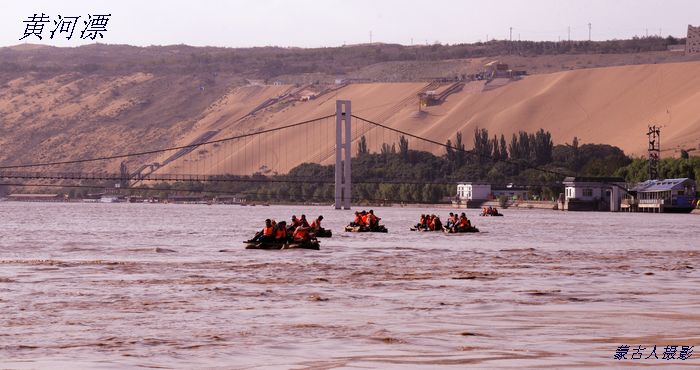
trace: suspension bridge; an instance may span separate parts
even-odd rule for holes
[[[353,115],[350,101],[340,101],[336,101],[336,112],[322,117],[221,138],[216,131],[204,132],[185,145],[109,155],[31,163],[7,163],[0,165],[0,185],[23,186],[83,187],[92,188],[112,186],[130,190],[137,189],[143,190],[146,186],[159,183],[281,183],[333,186],[332,196],[336,209],[349,209],[353,200],[352,184],[424,185],[430,184],[451,186],[457,181],[441,179],[420,181],[398,177],[377,179],[353,178],[351,161],[363,153],[397,152],[396,144],[410,146],[412,151],[425,152],[441,155],[447,149],[478,157],[474,151],[448,145],[429,138],[392,128],[385,124]],[[334,167],[334,172],[310,176],[289,173],[296,167],[306,163],[315,163]],[[559,186],[561,182],[535,184],[541,186]],[[537,169],[557,175],[561,174],[543,169]]]

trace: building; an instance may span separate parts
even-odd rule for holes
[[[477,200],[484,201],[489,199],[491,195],[491,184],[482,184],[478,183],[466,182],[457,185],[457,198],[460,200]]]
[[[457,194],[453,203],[454,206],[459,207],[476,208],[480,207],[482,203],[492,198],[491,185],[489,184],[469,182],[457,184]]]
[[[696,184],[694,180],[687,178],[648,180],[639,184],[630,190],[622,203],[622,209],[632,212],[656,212],[661,213],[665,212],[684,213],[692,211],[697,202],[696,193]]]
[[[617,177],[566,177],[563,182],[565,192],[559,197],[559,210],[578,211],[608,211],[615,212],[620,210],[623,195],[627,191],[625,179]]]
[[[685,51],[686,55],[695,54],[700,53],[700,27],[695,27],[691,25],[688,25],[688,29],[687,34]]]
[[[529,200],[529,191],[527,187],[510,184],[504,187],[493,187],[491,196],[495,199],[504,196],[510,200]]]

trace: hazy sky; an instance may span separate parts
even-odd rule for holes
[[[97,41],[110,44],[155,45],[181,44],[238,47],[275,45],[309,47],[334,46],[369,42],[371,30],[374,42],[410,44],[475,42],[489,38],[505,39],[509,37],[509,27],[513,27],[513,39],[548,40],[566,39],[569,25],[572,39],[588,39],[588,22],[592,23],[592,39],[597,40],[657,34],[685,36],[688,24],[700,25],[700,0],[511,0],[490,1],[428,0],[320,0],[180,1],[176,0],[164,1],[131,0],[111,1],[98,0],[86,1],[11,0],[0,3],[0,47],[26,42],[60,46],[76,46]],[[88,14],[111,14],[103,39],[83,40],[79,38]],[[49,16],[51,22],[44,25],[43,41],[32,35],[21,41],[28,17],[42,12]],[[81,16],[71,40],[66,40],[67,33],[56,33],[53,39],[48,38],[58,16]]]

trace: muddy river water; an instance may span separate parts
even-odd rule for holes
[[[700,351],[686,360],[662,358],[665,345],[690,346],[700,345],[700,215],[585,213],[505,209],[505,217],[476,217],[476,210],[466,211],[482,233],[458,236],[407,231],[423,212],[446,214],[450,209],[375,208],[389,230],[388,234],[341,233],[341,229],[352,217],[351,212],[322,207],[131,204],[69,204],[0,202],[0,368],[291,368],[295,369],[476,367],[483,368],[528,367],[532,368],[634,366],[700,366]],[[322,240],[320,251],[304,250],[269,251],[244,250],[241,242],[260,229],[265,218],[285,219],[305,212],[309,219],[323,213],[325,227],[334,230],[334,238]],[[619,346],[630,345],[626,359],[613,359]],[[645,348],[642,359],[632,359],[633,347]],[[658,359],[648,357],[656,344]]]

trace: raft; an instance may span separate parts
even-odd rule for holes
[[[328,238],[332,237],[332,230],[326,229],[322,229],[316,232],[312,232],[312,235],[317,238]]]
[[[497,217],[502,216],[504,215],[500,213],[498,214],[493,215],[489,214],[482,214],[484,213],[480,214],[480,216],[485,217]]]
[[[451,231],[448,229],[444,227],[443,228],[444,233],[450,234],[467,233],[475,233],[479,232],[479,229],[473,226],[472,226],[462,231]]]
[[[316,240],[312,240],[308,242],[298,243],[300,242],[287,242],[283,243],[275,242],[257,242],[248,240],[243,243],[246,244],[245,249],[257,249],[270,250],[293,249],[303,249],[320,250],[320,242]]]
[[[373,229],[367,228],[369,227],[359,226],[354,226],[348,225],[344,228],[346,232],[372,232],[383,233],[387,233],[388,231],[384,225],[379,225]]]
[[[442,229],[432,230],[426,229],[428,230],[421,228],[412,227],[411,226],[410,231],[423,232],[440,232],[444,231]]]

